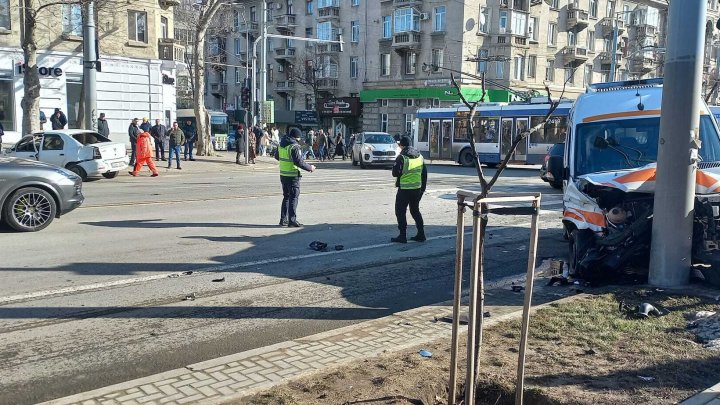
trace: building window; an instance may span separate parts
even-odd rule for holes
[[[554,65],[554,60],[547,60],[546,65],[545,76],[545,80],[551,83],[555,82],[554,81],[555,72]]]
[[[527,70],[527,74],[528,78],[535,78],[536,76],[537,55],[529,55],[527,61],[528,68]]]
[[[62,7],[62,14],[63,34],[67,35],[80,36],[83,34],[82,28],[82,12],[80,4],[64,4]],[[143,25],[143,36],[145,31],[144,29],[145,25]]]
[[[594,52],[595,50],[595,31],[588,31],[587,36],[587,46],[588,50]]]
[[[483,73],[487,72],[487,59],[489,55],[489,50],[478,49],[478,53],[477,72],[479,73]]]
[[[9,30],[11,29],[10,8],[9,0],[0,0],[0,28],[4,29]]]
[[[623,14],[622,12],[624,22],[625,24],[629,24],[632,16],[631,9],[630,5],[624,4],[623,7]]]
[[[566,84],[567,83],[570,85],[574,85],[574,69],[572,68],[565,68],[564,70],[565,74],[564,79]]]
[[[360,26],[359,21],[351,21],[351,42],[356,43],[360,42],[359,41],[360,35]]]
[[[394,29],[395,33],[402,32],[415,31],[419,31],[420,17],[414,8],[407,7],[405,8],[397,9],[394,14]]]
[[[507,28],[508,12],[506,11],[500,11],[499,24],[499,33],[505,33],[507,32]]]
[[[350,60],[350,77],[353,78],[357,78],[358,76],[358,57],[351,57]]]
[[[234,38],[234,45],[235,55],[241,55],[239,54],[243,51],[242,50],[241,46],[242,42],[240,38]]]
[[[431,62],[433,66],[434,67],[441,68],[443,67],[444,55],[444,50],[442,49],[432,49],[431,58]]]
[[[360,5],[360,0],[352,0],[351,5],[354,7],[356,7]]]
[[[256,6],[252,6],[251,5],[249,15],[251,23],[252,22],[257,22],[257,8]]]
[[[286,110],[291,111],[294,109],[294,98],[292,95],[288,95],[286,99]]]
[[[384,113],[382,114],[380,114],[380,131],[383,132],[387,132],[388,130],[388,114]]]
[[[147,31],[147,15],[145,12],[128,10],[128,37],[130,40],[147,43],[148,42]]]
[[[305,97],[305,110],[313,110],[315,109],[313,101],[313,96],[309,94],[306,94]]]
[[[481,19],[479,20],[484,22],[483,23],[479,25],[479,32],[482,33],[487,34],[489,33],[490,19],[491,11],[488,7],[482,6],[480,9]]]
[[[237,67],[234,68],[235,74],[235,83],[241,83],[241,68]]]
[[[392,36],[392,20],[391,16],[384,16],[382,17],[383,25],[383,38],[391,38]]]
[[[339,1],[337,0],[318,0],[318,9],[322,8],[333,7],[339,7]]]
[[[446,7],[444,6],[434,7],[434,31],[437,32],[445,31],[445,23]]]
[[[313,7],[313,2],[312,0],[308,0],[306,3],[306,14],[308,15],[312,15],[313,13],[314,5]]]
[[[512,33],[516,35],[520,35],[525,36],[527,33],[527,22],[528,16],[522,13],[514,12],[511,16],[511,25]]]
[[[596,0],[589,0],[589,13],[590,17],[597,18],[598,16],[598,1]]]
[[[416,72],[416,67],[417,53],[413,52],[407,52],[405,55],[405,73],[408,74],[415,74]]]
[[[576,33],[572,31],[568,31],[567,34],[567,41],[569,46],[575,46],[577,43],[577,35]]]
[[[164,40],[165,39],[169,38],[168,19],[165,17],[161,17],[161,36]]]
[[[559,0],[550,0],[550,8],[557,9],[559,8]]]
[[[331,40],[332,33],[332,29],[331,22],[327,21],[329,22],[318,23],[317,26],[317,39],[326,40]]]
[[[413,107],[414,103],[414,99],[406,99],[406,107]]]
[[[498,61],[496,63],[496,78],[503,78],[504,76],[504,62]]]
[[[614,17],[615,5],[615,0],[608,0],[606,6],[606,16],[612,18]]]
[[[557,23],[549,23],[548,28],[548,45],[551,46],[556,46],[557,27]]]
[[[593,82],[593,76],[592,65],[586,65],[585,67],[584,76],[583,81],[584,79],[584,86],[588,86],[592,84]]]
[[[533,41],[537,42],[538,40],[538,33],[539,21],[538,17],[531,17],[528,23],[528,35],[531,41]]]
[[[514,59],[514,79],[517,80],[523,80],[524,64],[524,57],[520,56],[516,56]]]
[[[412,130],[412,122],[413,124],[414,115],[412,114],[405,114],[405,134],[403,135],[410,135]]]
[[[381,54],[381,76],[389,76],[390,74],[390,62],[391,58],[389,53],[384,53],[386,54]]]

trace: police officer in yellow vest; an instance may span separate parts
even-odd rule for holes
[[[303,226],[297,220],[296,213],[300,192],[300,169],[310,172],[316,171],[316,167],[305,162],[302,155],[301,147],[298,142],[302,137],[302,132],[296,128],[291,128],[287,135],[283,137],[278,148],[274,152],[275,159],[279,161],[280,176],[283,193],[280,221],[279,226],[298,227]]]
[[[395,212],[397,219],[399,231],[399,236],[390,239],[392,242],[403,243],[407,243],[406,229],[407,227],[406,212],[409,205],[410,212],[416,224],[417,230],[417,234],[411,240],[422,242],[426,240],[423,219],[419,209],[419,204],[426,188],[427,182],[427,170],[422,157],[418,151],[410,146],[410,141],[409,137],[405,136],[401,138],[400,143],[402,150],[395,162],[392,172],[393,177],[397,177],[396,184],[397,190],[395,205]]]

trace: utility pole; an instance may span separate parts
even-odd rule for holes
[[[96,52],[96,33],[94,7],[94,1],[91,0],[84,3],[83,18],[83,84],[84,110],[83,114],[84,118],[84,129],[95,131],[97,128],[97,93],[96,70],[98,59]]]
[[[261,15],[262,15],[261,22],[262,32],[261,36],[262,40],[262,49],[260,70],[261,78],[262,78],[260,86],[260,97],[258,107],[259,123],[264,123],[265,118],[262,110],[263,104],[267,99],[267,40],[268,36],[267,31],[267,23],[268,7],[267,0],[262,0]]]
[[[617,19],[619,15],[613,11],[613,37],[611,47],[611,64],[609,76],[609,82],[615,81],[615,74],[617,66],[617,45],[619,33],[618,23]]]
[[[670,1],[668,17],[668,36],[661,115],[652,236],[649,277],[650,284],[662,287],[682,286],[688,283],[691,263],[695,185],[699,144],[699,124],[701,105],[702,71],[704,48],[704,30],[706,18],[707,4],[705,0]]]

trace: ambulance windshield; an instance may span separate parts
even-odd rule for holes
[[[575,135],[575,175],[627,169],[644,166],[657,160],[660,120],[659,116],[651,118],[618,120],[586,123],[578,125]],[[700,138],[702,142],[700,153],[703,162],[720,162],[720,138],[711,117],[705,114],[700,120]]]

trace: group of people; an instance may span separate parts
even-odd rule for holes
[[[395,162],[391,173],[396,179],[395,184],[398,189],[395,201],[395,211],[399,232],[398,236],[390,239],[395,243],[407,243],[407,221],[406,216],[408,207],[416,225],[417,231],[416,235],[408,239],[423,243],[426,239],[424,227],[424,221],[420,211],[419,205],[427,185],[427,170],[422,156],[417,150],[410,146],[410,138],[405,136],[400,139],[399,143],[402,150]],[[306,153],[301,144],[303,136],[301,130],[292,127],[283,138],[274,154],[275,159],[279,161],[279,170],[283,196],[279,226],[302,227],[297,218],[297,207],[299,203],[301,171],[314,172],[317,167],[305,161]],[[327,139],[327,135],[320,129],[318,136],[322,135]],[[306,144],[313,145],[306,138]]]
[[[154,149],[155,161],[167,161],[168,170],[172,167],[173,155],[176,160],[176,168],[181,171],[180,155],[181,147],[183,147],[183,160],[194,161],[193,148],[197,136],[197,132],[189,119],[181,129],[177,122],[173,122],[172,126],[169,130],[162,124],[160,119],[155,119],[155,125],[151,125],[147,118],[143,118],[142,123],[135,117],[128,128],[128,133],[132,151],[129,165],[135,168],[129,174],[137,176],[143,165],[147,165],[152,173],[152,177],[157,177],[158,173],[152,158]],[[165,150],[168,150],[168,159],[165,158]],[[103,113],[100,118],[105,118]]]
[[[255,159],[259,156],[272,156],[280,143],[280,133],[278,127],[261,127],[258,125],[253,125],[248,132],[248,160],[251,164],[255,164]],[[244,139],[244,132],[245,128],[243,124],[239,124],[236,129],[235,135],[237,151],[236,156],[236,163],[240,164],[239,157],[244,151],[245,140]]]
[[[327,133],[323,129],[319,129],[316,133],[314,130],[309,130],[306,135],[304,142],[304,157],[307,158],[311,156],[315,159],[322,161],[329,160],[333,160],[337,157],[341,157],[344,161],[349,155],[356,140],[356,135],[352,134],[346,147],[344,138],[342,134],[338,134],[333,137],[328,129]]]

